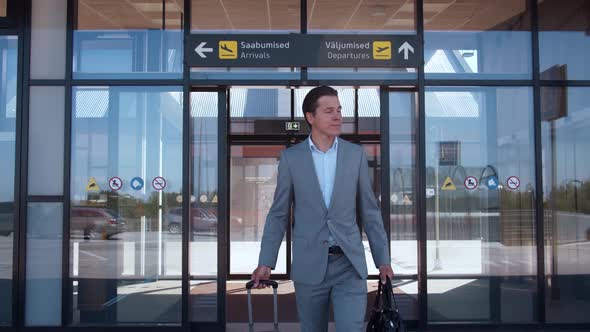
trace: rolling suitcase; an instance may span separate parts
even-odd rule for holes
[[[278,304],[277,297],[278,297],[277,293],[278,283],[274,281],[270,280],[260,280],[260,283],[269,286],[273,287],[273,297],[274,319],[274,327],[272,332],[279,332],[278,319]],[[254,332],[254,324],[253,320],[252,307],[251,290],[254,284],[254,281],[250,281],[246,284],[247,294],[248,309],[249,327],[249,332]]]

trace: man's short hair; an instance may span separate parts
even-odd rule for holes
[[[311,113],[315,115],[316,110],[318,105],[317,101],[324,96],[338,96],[338,91],[328,86],[319,86],[309,91],[303,101],[302,109],[305,118],[306,113]],[[307,117],[305,119],[311,130],[311,124],[307,121]]]

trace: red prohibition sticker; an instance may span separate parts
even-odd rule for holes
[[[464,181],[464,185],[466,189],[471,190],[476,189],[478,185],[478,181],[475,177],[471,176],[467,176]]]
[[[163,177],[157,176],[159,177],[155,177],[152,181],[152,186],[155,190],[159,191],[163,190],[166,186],[166,181]]]
[[[109,179],[109,186],[112,190],[117,191],[121,189],[123,185],[121,178],[117,177],[113,177]]]
[[[514,176],[510,176],[507,180],[507,185],[510,189],[514,190],[519,188],[520,186],[520,180],[518,177]]]

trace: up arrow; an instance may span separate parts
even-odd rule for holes
[[[204,48],[204,47],[206,44],[206,42],[202,42],[194,49],[197,54],[202,58],[207,58],[207,55],[206,57],[205,52],[213,52],[213,49],[211,48]]]
[[[400,47],[398,50],[398,53],[404,52],[404,60],[408,60],[408,51],[414,53],[414,49],[408,42],[404,42]]]

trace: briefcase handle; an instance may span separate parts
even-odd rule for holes
[[[398,306],[394,296],[392,283],[390,278],[387,275],[385,285],[383,286],[381,281],[378,282],[378,289],[375,300],[374,309],[378,310],[379,308],[380,301],[383,297],[382,308],[384,310],[389,310],[396,311],[398,310]],[[391,299],[393,299],[393,308],[392,305]]]

